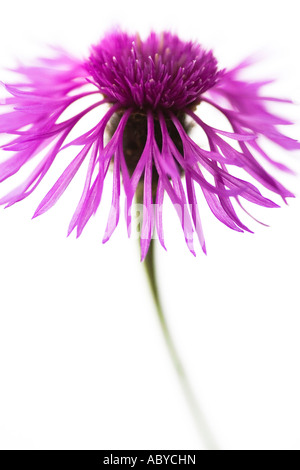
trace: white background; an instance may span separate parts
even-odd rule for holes
[[[0,447],[6,449],[194,449],[202,447],[166,350],[140,263],[135,239],[128,241],[123,219],[109,243],[103,246],[101,242],[111,198],[109,182],[96,218],[91,220],[81,238],[66,238],[66,229],[82,190],[84,171],[50,212],[32,221],[33,211],[60,173],[53,172],[29,199],[0,213]],[[157,250],[158,275],[166,314],[195,391],[222,449],[300,449],[300,340],[299,268],[300,264],[300,197],[280,209],[252,209],[252,213],[272,227],[266,228],[250,220],[249,224],[256,235],[234,233],[216,221],[204,204],[202,212],[209,255],[205,257],[197,245],[197,258],[189,254],[174,212],[167,202],[165,212],[165,227],[168,252]],[[256,70],[259,76],[281,78],[268,91],[300,102],[299,19],[299,1],[188,1],[179,3],[167,1],[39,1],[1,2],[0,57],[2,67],[13,66],[17,57],[28,61],[46,50],[42,44],[60,44],[79,56],[87,55],[89,45],[96,42],[112,26],[118,24],[132,31],[171,29],[187,39],[194,39],[213,49],[222,67],[230,67],[249,54],[262,50],[265,57]],[[283,115],[293,118],[297,125],[286,130],[294,139],[300,136],[300,107],[280,106]],[[300,171],[299,151],[292,154],[273,146],[271,155]],[[299,177],[276,175],[299,196]]]

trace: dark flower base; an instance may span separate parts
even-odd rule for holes
[[[126,124],[123,136],[123,150],[129,174],[132,175],[141,156],[145,146],[148,132],[147,127],[147,114],[142,112],[136,112],[131,114]],[[165,117],[165,120],[168,132],[177,149],[183,156],[183,148],[182,141],[176,128],[170,118]],[[110,138],[112,137],[124,112],[114,113],[108,127],[108,134]],[[162,137],[161,130],[158,118],[154,114],[154,130],[156,142],[161,152],[162,149]],[[176,115],[187,134],[190,130],[191,124],[187,123],[186,115],[183,113],[178,113]],[[154,165],[152,171],[152,183],[157,187],[158,174]],[[181,167],[177,164],[179,172],[183,175],[184,173]]]

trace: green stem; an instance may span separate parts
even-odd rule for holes
[[[147,255],[143,263],[146,271],[157,312],[161,328],[173,363],[177,372],[178,376],[189,406],[197,426],[198,431],[203,442],[207,450],[217,450],[217,445],[207,423],[204,415],[200,409],[186,374],[183,366],[170,333],[170,331],[163,312],[158,289],[155,271],[154,250],[154,241],[152,238]]]

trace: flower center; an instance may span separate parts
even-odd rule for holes
[[[175,35],[165,33],[158,35],[152,32],[144,42],[137,36],[131,36],[120,32],[110,34],[97,45],[93,47],[91,55],[86,66],[95,84],[106,98],[113,103],[118,103],[124,107],[131,107],[137,110],[162,110],[171,109],[175,111],[183,110],[187,107],[199,102],[201,94],[215,85],[221,73],[217,68],[217,62],[211,51],[207,52],[198,44],[191,42],[183,42]]]

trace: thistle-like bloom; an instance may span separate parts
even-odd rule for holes
[[[64,192],[86,158],[89,162],[82,194],[69,226],[69,235],[76,227],[78,236],[99,206],[105,178],[109,169],[113,168],[113,189],[111,209],[103,242],[110,238],[119,221],[121,177],[126,197],[126,216],[129,233],[131,224],[131,208],[136,192],[143,196],[143,221],[141,231],[142,260],[146,256],[155,225],[160,242],[164,246],[162,215],[163,200],[166,194],[171,200],[179,216],[187,245],[193,254],[193,232],[197,233],[201,246],[205,252],[205,244],[195,192],[195,183],[199,185],[214,216],[230,228],[239,232],[250,231],[238,217],[232,202],[236,200],[241,207],[241,198],[264,207],[278,207],[252,184],[231,174],[230,168],[239,167],[265,187],[285,199],[294,196],[268,173],[257,160],[258,155],[282,171],[288,171],[287,167],[272,160],[263,149],[260,142],[261,135],[287,150],[300,149],[299,143],[281,133],[276,126],[291,123],[271,113],[267,107],[268,101],[287,101],[261,95],[261,89],[267,82],[247,82],[240,79],[240,71],[250,64],[249,60],[229,71],[219,69],[213,53],[205,51],[199,44],[181,41],[177,36],[169,33],[152,34],[145,40],[120,32],[113,32],[92,48],[90,56],[85,62],[78,60],[59,50],[54,59],[41,59],[37,67],[19,66],[15,71],[24,77],[24,81],[4,86],[11,96],[4,101],[5,112],[0,115],[0,132],[10,134],[12,139],[1,147],[15,153],[0,164],[0,182],[15,174],[34,157],[47,150],[26,181],[1,199],[0,203],[9,206],[29,196],[45,176],[55,159],[64,148],[73,146],[74,158],[39,205],[33,217],[42,214],[52,207]],[[212,127],[196,114],[197,107],[206,102],[225,116],[231,126],[231,132]],[[102,106],[109,108],[97,124],[87,132],[70,141],[69,134],[85,115]],[[72,104],[87,96],[94,96],[94,103],[71,118],[64,119],[62,115]],[[197,143],[188,135],[192,123],[203,130],[206,142]]]

